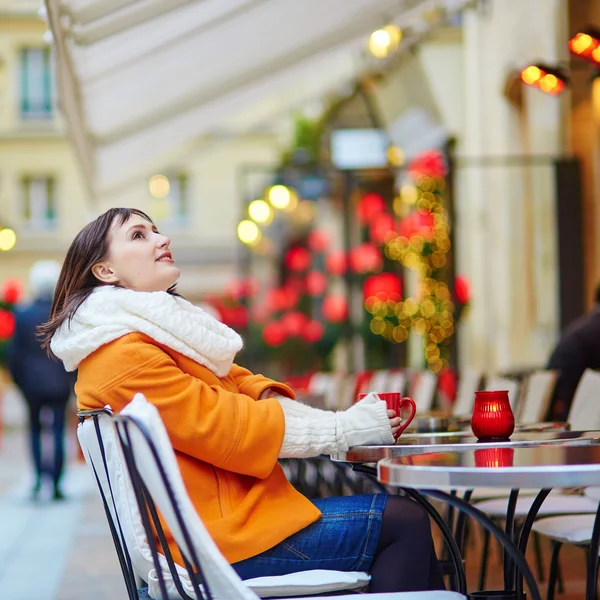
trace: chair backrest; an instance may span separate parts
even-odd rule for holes
[[[83,411],[79,413],[82,420],[77,429],[78,439],[87,464],[92,471],[103,501],[107,518],[125,581],[130,600],[138,600],[136,576],[147,583],[154,582],[155,589],[159,587],[157,563],[163,576],[167,598],[181,599],[181,595],[177,590],[177,585],[181,582],[182,589],[187,590],[192,588],[189,575],[185,569],[168,561],[162,553],[158,553],[154,556],[144,526],[134,490],[115,430],[111,411],[104,409],[97,411]],[[161,597],[158,593],[151,597]]]
[[[595,371],[590,369],[586,369],[577,386],[567,420],[571,425],[571,429],[575,431],[586,430],[596,430],[600,429],[600,372]]]
[[[245,585],[217,547],[196,511],[187,493],[169,437],[156,407],[146,401],[142,394],[136,394],[133,400],[116,418],[118,434],[130,474],[135,484],[137,473],[161,513],[184,557],[199,575],[207,598],[235,598],[243,600],[258,600],[258,596]]]
[[[431,410],[434,401],[437,383],[437,376],[433,373],[427,370],[416,373],[412,392],[412,397],[416,406],[417,413],[425,413]]]
[[[479,390],[482,382],[482,373],[479,369],[467,368],[460,372],[458,384],[456,399],[452,409],[453,416],[470,416],[473,411],[475,392]]]
[[[367,393],[374,392],[390,392],[389,385],[389,377],[391,373],[389,370],[376,370],[373,374],[370,380],[362,391]]]
[[[486,384],[485,389],[490,391],[499,390],[507,390],[512,411],[515,415],[518,407],[520,386],[518,381],[503,377],[491,377]]]
[[[406,387],[407,377],[405,371],[392,371],[389,376],[388,381],[389,391],[394,392],[399,392],[404,394]]]
[[[526,380],[523,397],[519,402],[519,408],[517,416],[517,421],[524,424],[542,422],[546,417],[554,388],[557,380],[558,372],[551,370],[539,370],[529,375]]]

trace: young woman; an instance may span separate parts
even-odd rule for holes
[[[373,394],[344,412],[319,411],[295,401],[293,391],[287,386],[241,368],[232,362],[243,344],[238,334],[174,293],[180,273],[169,250],[170,240],[159,232],[149,217],[139,210],[115,208],[98,217],[78,234],[68,250],[58,283],[49,322],[40,328],[45,348],[61,360],[68,371],[78,370],[76,392],[80,409],[95,409],[109,404],[117,413],[140,391],[158,408],[172,441],[189,495],[216,543],[243,579],[318,568],[370,571],[372,592],[443,589],[426,512],[409,499],[382,494],[308,500],[296,491],[286,479],[277,459],[285,457],[307,457],[343,451],[354,445],[392,443],[401,420]]]

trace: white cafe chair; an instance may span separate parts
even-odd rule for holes
[[[185,488],[168,435],[156,408],[139,393],[135,398],[120,414],[116,419],[119,436],[123,449],[128,448],[132,451],[128,461],[128,467],[134,477],[138,474],[170,529],[179,548],[196,573],[201,574],[202,585],[207,587],[215,598],[239,598],[245,600],[258,600],[260,596],[298,596],[323,592],[327,584],[331,589],[343,589],[339,582],[345,576],[346,589],[352,589],[359,583],[364,584],[366,573],[336,573],[336,587],[322,582],[328,572],[312,572],[308,571],[280,577],[285,584],[276,587],[268,582],[274,578],[264,577],[242,581],[218,549],[193,506]],[[463,595],[453,592],[434,591],[422,592],[368,594],[364,596],[380,600],[411,600],[464,599]],[[149,594],[156,593],[156,573],[149,586]],[[192,597],[197,596],[191,586],[184,591]],[[338,599],[352,600],[355,596],[341,595]]]
[[[482,374],[481,370],[473,368],[466,368],[460,372],[457,389],[456,399],[453,406],[452,411],[453,416],[468,417],[472,416],[475,396],[475,392],[480,390],[482,379]]]
[[[429,412],[433,406],[437,385],[437,375],[428,370],[424,370],[415,373],[412,389],[412,397],[415,403],[417,415]]]
[[[517,422],[523,424],[530,424],[542,422],[546,417],[559,372],[552,370],[540,370],[534,372],[527,377],[524,389],[523,397],[519,404],[519,409],[517,415],[515,415]]]

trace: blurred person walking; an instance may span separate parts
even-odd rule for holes
[[[586,369],[600,370],[600,284],[595,289],[594,307],[591,312],[580,317],[567,327],[550,357],[546,368],[559,371],[559,373],[548,416],[550,420],[566,421],[575,392],[580,379]]]
[[[15,332],[9,347],[8,367],[14,382],[21,392],[27,404],[31,454],[35,471],[35,480],[32,492],[32,498],[37,499],[42,486],[42,478],[45,473],[51,476],[53,488],[52,497],[55,501],[64,499],[60,484],[64,466],[64,447],[65,413],[74,382],[72,375],[67,373],[61,363],[50,359],[37,338],[37,327],[49,319],[56,284],[60,271],[60,264],[53,261],[39,261],[34,264],[30,271],[29,282],[33,302],[25,306],[19,307],[15,312],[16,321]],[[52,416],[53,458],[43,456],[42,435],[43,431],[42,412],[46,408]]]

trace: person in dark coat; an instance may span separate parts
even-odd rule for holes
[[[586,369],[600,370],[600,285],[596,288],[595,297],[595,306],[591,312],[581,317],[568,326],[552,353],[548,362],[547,368],[559,371],[557,382],[551,403],[550,411],[548,417],[552,420],[566,421],[579,380]]]
[[[19,308],[15,311],[16,323],[15,331],[9,347],[8,366],[14,382],[21,392],[27,404],[30,436],[30,447],[35,473],[35,480],[32,497],[36,498],[41,490],[43,473],[51,476],[53,488],[53,499],[59,500],[64,498],[60,485],[64,464],[64,438],[66,409],[74,384],[72,374],[68,374],[61,363],[50,359],[41,346],[37,336],[37,327],[49,320],[55,286],[60,272],[60,265],[52,261],[39,261],[30,270],[30,288],[32,292],[33,300],[30,304]],[[47,409],[52,414],[53,457],[51,461],[42,455],[42,423],[41,414],[43,409]]]

